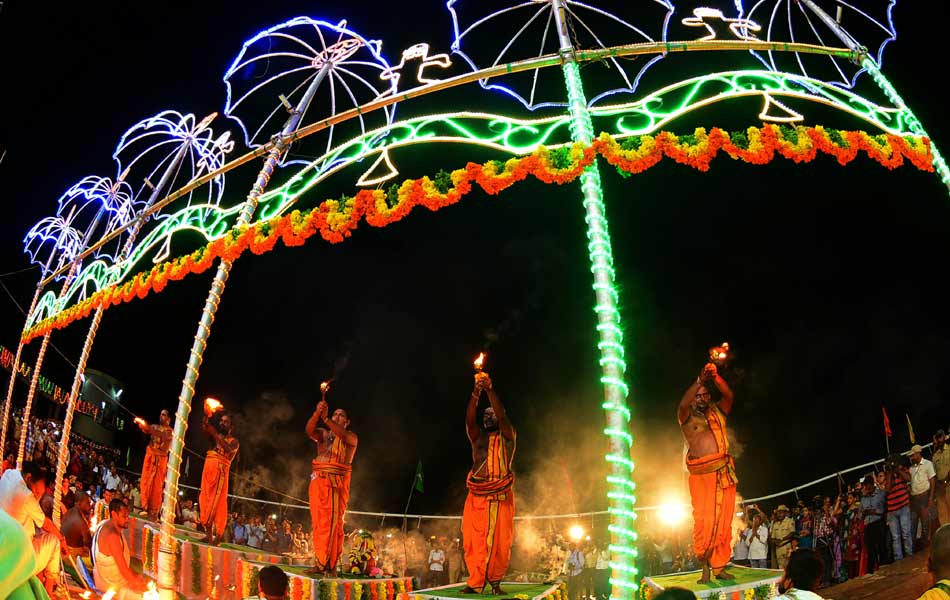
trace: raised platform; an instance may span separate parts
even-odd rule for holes
[[[425,589],[409,594],[409,598],[440,600],[544,600],[567,600],[566,585],[562,583],[547,584],[543,583],[528,583],[504,582],[500,585],[507,594],[503,596],[495,596],[490,593],[490,588],[486,588],[487,594],[461,594],[460,592],[467,584],[462,583]]]
[[[178,584],[178,592],[188,600],[244,598],[257,595],[257,575],[264,566],[277,565],[288,574],[290,581],[290,600],[395,600],[413,592],[411,577],[377,578],[334,578],[312,577],[306,574],[308,567],[299,565],[293,556],[268,553],[250,547],[226,544],[213,546],[197,541],[202,536],[198,531],[178,527],[175,534],[176,545],[173,577]],[[156,579],[159,545],[159,525],[135,516],[131,522],[127,534],[131,555],[141,561],[143,574]]]
[[[730,581],[721,581],[713,579],[709,584],[698,584],[697,581],[701,575],[701,571],[695,571],[643,578],[639,596],[643,600],[649,600],[661,591],[671,587],[680,587],[690,590],[700,599],[719,600],[764,600],[778,595],[778,584],[784,572],[777,570],[730,566],[728,571],[735,575],[737,579]]]

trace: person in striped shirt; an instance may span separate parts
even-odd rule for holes
[[[885,462],[885,470],[887,477],[887,522],[891,537],[893,552],[893,560],[897,561],[913,554],[913,535],[911,525],[910,492],[908,486],[910,475],[908,468],[902,464],[899,454],[892,453]]]

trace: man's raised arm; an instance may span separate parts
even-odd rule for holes
[[[690,409],[690,405],[694,398],[695,398],[696,392],[701,382],[697,379],[686,391],[682,397],[680,404],[679,403],[677,414],[679,423],[682,424],[686,421],[689,416]]]
[[[316,409],[307,422],[305,429],[307,436],[314,441],[320,443],[323,441],[323,437],[322,433],[317,427],[322,418],[327,414],[328,406],[324,400],[321,400],[317,405]]]
[[[719,390],[721,394],[721,398],[718,404],[719,407],[722,412],[727,415],[730,413],[734,400],[733,392],[727,382],[716,372],[710,379]]]
[[[217,428],[212,425],[208,416],[205,415],[202,422],[202,427],[205,433],[214,441],[215,445],[229,451],[235,451],[237,448],[237,444],[233,442],[227,442],[221,435]]]
[[[473,443],[478,439],[480,432],[477,422],[476,410],[482,387],[478,378],[476,378],[475,386],[466,409],[466,430],[469,441]]]
[[[486,374],[484,379],[485,383],[483,384],[489,399],[492,408],[498,422],[499,430],[506,439],[511,440],[515,440],[515,431],[508,417],[504,407],[493,388],[491,380]]]

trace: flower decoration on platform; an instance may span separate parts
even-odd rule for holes
[[[447,7],[453,19],[454,37],[451,49],[475,70],[514,63],[518,61],[560,53],[561,35],[569,37],[577,50],[607,48],[615,45],[665,40],[669,20],[675,8],[669,0],[645,0],[637,2],[630,21],[607,11],[597,1],[557,0],[448,0]],[[566,105],[563,78],[556,70],[536,68],[495,79],[480,81],[482,87],[499,91],[516,99],[529,109]],[[647,69],[663,56],[633,58],[607,58],[602,64],[588,68],[601,71],[603,76],[596,79],[610,83],[596,87],[591,85],[589,106],[617,92],[631,93],[636,90],[640,78]],[[563,11],[570,30],[566,32],[557,32],[554,17],[555,11]],[[592,75],[587,82],[596,81]]]

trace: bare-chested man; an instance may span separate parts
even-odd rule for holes
[[[486,584],[490,584],[493,595],[506,595],[499,585],[508,568],[513,537],[513,519],[515,510],[512,462],[516,447],[516,433],[487,373],[477,372],[475,378],[475,384],[466,412],[466,432],[471,444],[473,464],[467,479],[468,493],[464,508],[462,522],[464,557],[469,573],[467,584],[461,593],[481,593]],[[485,409],[480,428],[477,417],[477,405],[482,392],[488,396],[490,406]]]
[[[334,574],[343,549],[344,535],[343,527],[344,515],[348,504],[352,462],[358,445],[358,436],[348,429],[350,421],[345,410],[338,408],[328,418],[329,410],[324,391],[323,396],[306,425],[306,433],[317,445],[317,456],[312,462],[313,469],[309,489],[309,500],[312,523],[313,550],[315,563],[310,573]],[[327,428],[317,427],[320,422]]]
[[[149,424],[137,419],[136,423],[144,433],[150,436],[142,469],[140,493],[142,506],[150,519],[157,519],[163,497],[163,485],[165,479],[168,455],[172,439],[172,431],[169,411],[163,409],[160,414],[160,420],[158,424]]]
[[[689,485],[694,517],[693,549],[703,569],[699,583],[709,583],[711,574],[718,579],[733,579],[732,575],[725,571],[732,549],[732,518],[734,514],[737,479],[733,460],[729,453],[726,431],[726,417],[733,406],[733,393],[713,363],[707,363],[697,379],[684,394],[678,408],[678,418],[688,449],[686,464],[689,471]]]
[[[102,522],[93,539],[92,548],[94,563],[94,581],[99,590],[115,589],[115,600],[140,600],[147,589],[147,581],[131,569],[129,547],[122,532],[129,527],[129,508],[121,499],[113,499],[109,505],[109,519]]]
[[[239,451],[239,441],[233,435],[233,424],[229,414],[220,414],[217,425],[212,424],[211,415],[206,412],[202,424],[203,431],[213,440],[214,447],[207,452],[202,473],[199,501],[199,519],[201,527],[207,532],[207,540],[214,545],[223,536],[228,517],[228,497],[230,465]]]
[[[82,491],[78,491],[75,496],[75,504],[63,515],[61,530],[65,540],[68,553],[74,556],[89,556],[90,552],[92,534],[90,530],[90,520],[92,512],[92,501],[88,494]]]

